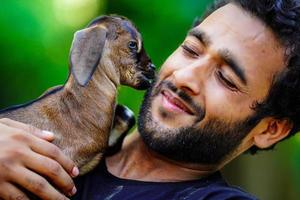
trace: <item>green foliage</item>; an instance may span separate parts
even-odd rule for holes
[[[183,40],[187,32],[191,27],[195,17],[200,16],[210,1],[192,0],[187,1],[183,0],[174,1],[172,0],[154,0],[150,1],[144,0],[112,0],[108,2],[107,13],[113,13],[126,16],[134,22],[143,36],[145,46],[147,51],[155,65],[159,68],[167,57],[176,49]],[[120,96],[119,101],[129,106],[136,113],[138,112],[143,93],[139,91],[135,91],[131,89],[123,88],[120,91]]]
[[[12,1],[1,1],[0,13],[1,37],[0,44],[2,48],[0,49],[1,63],[0,72],[2,76],[0,80],[1,90],[0,107],[5,107],[9,105],[22,103],[37,97],[46,89],[54,85],[63,84],[67,76],[68,70],[68,60],[69,50],[73,35],[75,31],[85,26],[90,20],[98,15],[104,14],[117,14],[126,16],[135,23],[143,35],[145,46],[154,63],[159,67],[163,62],[182,41],[187,31],[191,26],[193,19],[201,14],[209,1],[194,0],[188,1],[181,0],[177,1],[167,0],[163,1],[155,0],[151,1],[141,0],[112,0],[108,2],[101,0],[51,0],[45,1],[41,0],[27,1],[10,0]],[[129,106],[137,115],[143,92],[125,87],[121,88],[119,102]]]
[[[200,16],[211,1],[195,0],[101,0],[9,0],[0,2],[0,3],[0,56],[1,60],[0,69],[0,89],[1,93],[0,104],[1,108],[12,105],[26,102],[39,96],[43,91],[52,86],[65,83],[68,73],[68,63],[69,51],[74,32],[82,28],[92,19],[98,15],[113,13],[126,16],[136,24],[143,36],[146,49],[158,69],[167,57],[176,49],[183,40],[186,33],[190,28],[195,17]],[[292,176],[290,181],[293,187],[288,190],[291,195],[299,194],[295,188],[300,188],[300,160],[299,151],[300,137],[296,136],[291,142],[282,145],[284,156],[277,156]],[[119,90],[120,94],[119,102],[129,106],[137,115],[142,98],[143,92],[123,87]],[[253,175],[248,179],[240,182],[255,182],[255,191],[272,192],[272,185],[260,185],[258,180],[253,180]],[[246,168],[237,168],[244,178]],[[270,165],[268,169],[276,168],[281,169]],[[236,170],[232,176],[236,176]],[[287,182],[285,178],[280,179]]]
[[[103,1],[87,0],[48,0],[50,1],[38,0],[29,1],[21,0],[13,0],[9,1],[1,1],[0,12],[0,24],[1,28],[0,35],[0,55],[1,61],[0,72],[1,76],[0,81],[1,92],[0,107],[5,107],[9,105],[23,103],[39,96],[43,91],[52,86],[65,83],[68,73],[68,61],[69,51],[73,35],[75,31],[83,27],[93,18],[103,11],[104,5]],[[70,20],[77,17],[82,17],[77,20]]]

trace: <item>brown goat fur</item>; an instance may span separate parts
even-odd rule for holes
[[[91,170],[101,159],[108,145],[109,134],[111,130],[116,105],[117,87],[120,84],[127,85],[137,89],[145,89],[150,86],[151,80],[154,76],[154,67],[143,48],[141,36],[131,22],[123,17],[113,16],[103,16],[90,23],[87,28],[76,32],[71,49],[70,58],[70,73],[65,85],[53,88],[37,99],[30,103],[6,109],[0,112],[0,118],[8,118],[28,124],[44,130],[52,131],[55,135],[55,139],[53,143],[62,149],[64,153],[70,157],[80,169],[80,174],[83,174]]]

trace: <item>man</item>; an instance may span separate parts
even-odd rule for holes
[[[146,93],[141,109],[137,131],[125,138],[121,151],[107,158],[92,172],[77,179],[77,193],[74,199],[256,199],[238,188],[230,186],[223,180],[218,170],[233,159],[248,150],[254,152],[258,150],[271,148],[280,141],[293,135],[299,130],[300,110],[298,104],[300,97],[300,52],[299,48],[300,26],[300,0],[275,0],[271,1],[257,0],[233,0],[218,3],[206,18],[190,30],[182,44],[164,63],[155,83]],[[0,147],[1,173],[5,168],[10,175],[0,174],[0,196],[6,199],[25,198],[23,193],[13,185],[20,185],[44,199],[64,198],[41,176],[45,176],[66,195],[72,195],[76,191],[69,176],[78,176],[77,168],[52,145],[43,140],[51,140],[52,136],[42,135],[40,131],[34,130],[36,136],[24,136],[27,131],[31,132],[25,124],[2,119],[0,141],[6,148]],[[40,159],[50,164],[50,158],[52,166],[39,164]],[[28,153],[12,150],[21,147]],[[22,169],[25,173],[24,178],[20,177]],[[8,157],[3,151],[12,153]]]

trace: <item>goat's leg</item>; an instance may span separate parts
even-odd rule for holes
[[[128,133],[131,128],[135,125],[135,120],[134,113],[127,107],[123,105],[118,104],[116,107],[114,120],[112,129],[110,134],[109,141],[109,147],[106,152],[106,155],[112,155],[116,153],[121,149],[123,141],[125,137]]]

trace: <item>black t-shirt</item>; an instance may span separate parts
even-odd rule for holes
[[[76,179],[75,182],[77,189],[77,194],[71,199],[78,200],[251,200],[258,199],[237,187],[229,186],[224,180],[219,171],[207,177],[198,180],[179,182],[148,182],[123,179],[117,177],[109,173],[104,162],[102,162],[95,170],[83,176]]]

